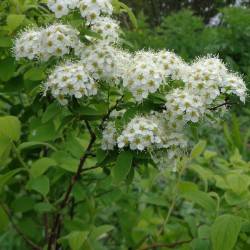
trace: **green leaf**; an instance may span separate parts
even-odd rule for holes
[[[213,250],[231,250],[233,249],[235,245],[241,228],[242,222],[240,218],[233,215],[227,214],[221,216],[217,218],[212,226],[211,231],[211,237],[213,248]]]
[[[72,232],[65,237],[61,238],[63,239],[67,239],[69,243],[70,249],[73,250],[80,250],[82,247],[84,243],[87,239],[89,232],[85,231],[75,231],[73,232]]]
[[[88,120],[98,120],[104,116],[107,112],[106,108],[104,105],[102,109],[99,109],[95,107],[83,106],[81,106],[75,110],[78,115],[80,114],[83,118],[83,119]]]
[[[51,141],[55,139],[59,136],[57,132],[56,131],[55,125],[51,122],[50,122],[31,130],[28,139],[31,141],[39,141],[43,142],[47,141]]]
[[[12,202],[11,206],[14,211],[14,212],[18,213],[19,212],[21,213],[29,211],[33,209],[35,202],[33,199],[27,196],[22,197],[17,198]]]
[[[49,148],[55,151],[57,151],[57,149],[55,147],[48,143],[43,142],[39,142],[33,141],[31,142],[26,142],[22,143],[18,146],[18,150],[20,151],[31,147],[31,148],[35,147],[33,148],[44,146]]]
[[[32,179],[31,178],[27,184],[27,188],[33,190],[37,191],[38,192],[44,196],[46,196],[48,194],[49,190],[49,179],[45,176],[39,176],[39,177]]]
[[[9,219],[6,213],[0,205],[0,233],[4,232],[4,230],[5,232],[7,228],[9,223]]]
[[[107,152],[101,149],[98,149],[96,153],[97,161],[98,165],[99,164],[102,162],[103,162],[107,155]]]
[[[119,1],[115,1],[118,2],[121,8],[121,12],[126,12],[128,15],[130,19],[130,20],[135,28],[137,28],[138,27],[137,20],[132,10],[125,4]]]
[[[232,119],[232,130],[231,132],[233,141],[236,147],[242,152],[243,146],[244,146],[243,143],[243,139],[240,131],[240,127],[239,122],[235,114],[233,114]]]
[[[54,118],[61,110],[58,104],[59,103],[53,102],[55,103],[50,104],[47,108],[42,117],[42,123],[45,123]]]
[[[66,151],[70,152],[72,156],[78,159],[82,156],[83,153],[85,148],[80,142],[81,140],[75,136],[73,135],[69,135],[65,142],[64,149]]]
[[[0,134],[6,136],[12,140],[17,141],[19,140],[21,132],[21,126],[20,122],[17,117],[13,116],[2,116],[4,117],[0,117]]]
[[[64,151],[57,151],[57,152],[53,154],[53,158],[57,163],[58,167],[59,167],[70,172],[75,173],[77,170],[79,164],[79,160],[72,157],[66,152]]]
[[[9,155],[12,145],[10,138],[9,138],[2,134],[0,134],[0,159],[2,160],[6,159]]]
[[[7,27],[9,31],[13,31],[19,27],[23,22],[25,19],[25,15],[15,14],[9,14],[7,17]]]
[[[224,193],[226,194],[224,196],[227,203],[231,206],[233,206],[238,205],[243,206],[249,202],[250,197],[250,193],[247,191],[244,192],[240,194],[235,193],[229,190],[228,191]]]
[[[198,190],[194,191],[190,190],[191,191],[185,191],[181,193],[180,192],[180,196],[195,203],[196,203],[202,207],[206,210],[210,212],[214,212],[216,209],[216,202],[206,193]]]
[[[42,158],[33,163],[30,170],[30,173],[33,178],[35,178],[41,175],[46,172],[49,167],[57,165],[54,159],[43,157],[45,158]]]
[[[1,60],[0,61],[0,80],[4,81],[5,82],[12,78],[14,75],[16,66],[15,65],[15,60],[12,58],[8,57],[8,58]]]
[[[190,155],[192,159],[194,159],[201,155],[202,153],[205,149],[206,145],[206,141],[200,140],[202,141],[200,141],[196,144],[191,152],[191,155]]]
[[[41,68],[31,68],[31,69],[27,71],[24,75],[24,79],[27,80],[36,81],[40,81],[44,79],[45,79],[46,76],[43,69]]]
[[[143,203],[152,204],[150,205],[160,206],[167,207],[167,203],[160,195],[152,194],[154,193],[150,193],[145,196],[142,196],[141,198],[141,202]]]
[[[3,175],[0,175],[0,193],[2,189],[12,177],[21,171],[25,169],[17,168],[19,169],[17,169],[10,171],[7,173]]]
[[[0,36],[0,47],[5,48],[7,48],[12,46],[12,42],[11,38],[2,36]]]
[[[226,176],[226,180],[228,185],[232,191],[239,194],[243,193],[243,192],[248,190],[248,187],[250,183],[250,178],[246,175],[235,173],[231,173],[233,174],[229,174]]]
[[[207,160],[209,160],[217,156],[217,153],[213,151],[207,150],[204,152],[204,158]]]
[[[114,229],[114,226],[110,225],[101,225],[103,226],[96,227],[91,233],[89,237],[94,240],[103,238],[107,233]]]
[[[192,191],[196,191],[198,190],[198,186],[195,183],[186,181],[183,181],[178,184],[178,189],[180,193],[186,193]]]
[[[117,162],[115,166],[112,170],[113,172],[114,182],[117,184],[121,182],[122,180],[126,179],[127,176],[129,172],[132,165],[133,155],[130,151],[122,151],[119,155],[117,159]]]
[[[191,170],[197,173],[201,178],[204,182],[205,190],[207,190],[208,186],[208,179],[211,179],[213,176],[212,170],[211,172],[210,170],[196,164],[192,164],[189,168]]]
[[[223,127],[224,129],[224,136],[229,146],[229,148],[234,148],[234,144],[233,140],[231,136],[231,131],[230,133],[229,128],[226,122],[225,122]]]
[[[42,213],[46,212],[50,212],[54,210],[54,208],[50,203],[44,202],[38,202],[40,203],[36,203],[34,206],[34,209],[39,212]]]

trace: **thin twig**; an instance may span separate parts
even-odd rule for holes
[[[14,142],[12,144],[12,148],[16,155],[16,157],[19,161],[23,168],[28,169],[28,167],[26,163],[24,161],[21,155]]]
[[[48,228],[49,228],[48,221],[48,214],[46,213],[45,212],[43,216],[44,222],[44,227],[45,237],[47,241],[49,239]]]
[[[85,119],[85,123],[91,137],[95,137],[95,134],[90,125],[88,121],[86,120]]]
[[[102,121],[100,125],[99,126],[99,130],[103,130],[103,128],[104,124],[109,117],[112,111],[114,111],[122,100],[124,96],[123,95],[118,99],[117,100],[114,106],[110,108],[106,115],[102,118]]]
[[[238,103],[229,102],[225,102],[217,106],[209,108],[209,110],[214,111],[221,107],[226,106],[237,104]]]
[[[15,230],[29,246],[33,248],[31,249],[37,250],[41,250],[42,248],[37,245],[22,232],[14,222],[13,219],[13,217],[7,207],[5,207],[0,201],[0,205],[8,217],[12,225]]]
[[[82,172],[84,172],[95,169],[102,167],[99,165],[95,165],[95,166],[87,168],[82,169]]]
[[[184,163],[184,167],[183,165],[181,169],[180,169],[177,181],[176,180],[175,186],[173,192],[173,198],[170,206],[166,217],[163,222],[159,230],[158,235],[159,236],[163,234],[166,226],[175,207],[177,199],[178,193],[178,186],[181,180],[183,174],[186,168],[187,164],[188,163]]]

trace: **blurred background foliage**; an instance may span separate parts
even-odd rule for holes
[[[161,22],[157,25],[152,27],[149,22],[152,17],[145,15],[142,11],[138,15],[138,30],[130,30],[126,31],[126,36],[131,44],[131,48],[135,50],[140,49],[161,49],[166,48],[174,51],[187,60],[192,60],[196,57],[211,54],[219,55],[226,63],[230,65],[231,69],[238,71],[245,75],[247,83],[250,79],[250,68],[249,64],[250,58],[249,44],[250,34],[250,8],[229,7],[217,10],[221,12],[221,18],[220,23],[213,28],[204,21],[201,15],[195,15],[195,12],[189,9],[183,9],[177,12],[174,12],[161,18]]]

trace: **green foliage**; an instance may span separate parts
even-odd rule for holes
[[[211,235],[213,247],[214,250],[230,250],[234,247],[237,240],[237,238],[241,228],[241,220],[238,218],[229,214],[227,215],[223,215],[217,218],[214,223],[211,230]]]
[[[131,152],[124,151],[120,153],[117,159],[116,165],[113,169],[114,182],[119,184],[122,180],[126,178],[130,170],[132,165],[133,155]]]
[[[221,10],[223,15],[221,24],[217,27],[210,27],[204,24],[202,19],[189,10],[182,10],[176,13],[173,13],[164,17],[159,25],[153,28],[149,26],[147,17],[140,15],[138,17],[138,30],[134,31],[127,31],[126,36],[135,49],[146,48],[160,49],[165,48],[172,50],[186,59],[191,60],[198,56],[209,54],[218,54],[229,64],[232,69],[237,70],[246,75],[246,79],[249,83],[250,78],[249,73],[249,63],[250,58],[248,45],[250,24],[250,8],[226,8]]]

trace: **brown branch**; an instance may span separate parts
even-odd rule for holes
[[[49,234],[48,227],[49,229],[48,220],[48,215],[46,212],[43,217],[44,221],[44,227],[45,237],[47,241],[49,238]]]
[[[58,249],[57,243],[57,239],[60,233],[61,227],[61,211],[67,206],[71,192],[73,188],[73,187],[81,175],[82,171],[83,171],[83,167],[96,140],[96,136],[89,123],[86,119],[85,123],[88,130],[91,136],[89,143],[86,150],[80,160],[77,170],[76,174],[72,176],[71,180],[63,199],[55,216],[55,218],[50,235],[48,243],[48,250],[52,250],[55,245],[55,249]],[[117,107],[119,103],[123,98],[123,95],[121,98],[117,100],[115,105],[109,109],[109,110],[105,116],[103,117],[101,122],[98,128],[102,131],[105,122],[109,117],[112,111]]]
[[[227,102],[225,102],[217,106],[209,108],[209,110],[214,111],[221,107],[226,106],[237,104],[238,103]]]
[[[95,169],[102,167],[99,165],[98,165],[91,167],[82,169],[82,172],[84,172]]]
[[[49,250],[53,249],[53,245],[54,245],[56,241],[58,236],[58,232],[60,231],[60,227],[61,211],[62,210],[65,208],[69,200],[70,195],[74,185],[79,178],[81,174],[83,166],[87,159],[88,155],[88,153],[92,147],[96,139],[96,137],[95,135],[91,135],[91,139],[90,140],[87,148],[80,160],[76,174],[72,176],[71,180],[63,199],[59,207],[59,209],[55,217],[55,218],[50,236],[49,242],[48,245],[48,250]]]
[[[85,123],[91,137],[93,138],[97,137],[96,136],[89,123],[86,119],[85,122]]]
[[[192,239],[188,240],[179,241],[172,243],[168,244],[160,243],[155,243],[149,246],[147,246],[143,248],[139,249],[142,250],[147,250],[159,248],[175,248],[180,245],[184,244],[189,243],[193,240]]]
[[[37,245],[23,233],[15,223],[14,224],[13,217],[7,207],[4,206],[4,204],[0,203],[0,205],[8,217],[10,221],[12,226],[15,230],[29,246],[32,247],[33,250],[41,250],[42,248]]]

